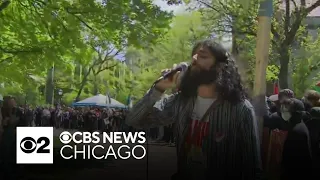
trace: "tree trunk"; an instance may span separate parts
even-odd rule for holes
[[[97,75],[94,75],[94,80],[93,85],[94,85],[93,89],[93,93],[94,95],[98,95],[99,91],[98,88]]]
[[[47,104],[53,104],[54,98],[54,81],[53,83],[54,79],[54,67],[50,68],[47,72],[47,79],[45,91],[45,99]]]
[[[82,73],[81,75],[82,71],[82,67],[80,63],[76,61],[75,60],[76,67],[75,65],[74,74],[74,79],[77,83],[81,81],[81,79]]]
[[[280,89],[284,89],[289,88],[288,78],[289,66],[289,62],[290,58],[289,53],[289,47],[284,47],[280,49],[281,51],[279,52],[280,56],[280,70],[278,78],[279,78]]]
[[[85,73],[81,82],[81,84],[76,97],[76,99],[75,97],[76,101],[77,103],[80,99],[80,96],[85,85],[86,85],[87,81],[87,79],[89,75],[91,72],[92,68],[88,68],[90,69]]]

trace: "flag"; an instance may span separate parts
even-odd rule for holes
[[[127,105],[129,109],[131,109],[133,105],[131,95],[128,95],[127,101]]]
[[[283,149],[285,140],[286,140],[288,131],[286,131],[275,129],[270,132],[269,141],[268,152],[266,162],[265,172],[266,171],[272,178],[269,179],[279,179],[280,174],[281,170],[281,165]]]

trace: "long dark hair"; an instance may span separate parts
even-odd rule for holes
[[[196,43],[192,51],[192,56],[195,54],[197,49],[201,46],[207,47],[216,60],[216,62],[210,71],[213,77],[215,86],[215,91],[222,100],[227,101],[231,103],[235,103],[243,101],[248,97],[244,87],[242,84],[240,75],[234,59],[228,52],[228,51],[219,44],[212,40],[204,40]],[[197,96],[197,87],[191,87],[189,81],[187,80],[188,76],[186,75],[181,79],[180,89],[180,93],[183,99]],[[190,73],[191,69],[190,68],[184,73],[186,74]]]

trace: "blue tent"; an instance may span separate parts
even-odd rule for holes
[[[102,107],[119,108],[126,108],[128,107],[118,101],[112,98],[110,98],[111,100],[111,102],[107,101],[107,96],[101,95],[103,94],[98,94],[98,95],[88,98],[78,102],[71,104],[74,106],[98,106]],[[110,103],[107,103],[108,102]]]

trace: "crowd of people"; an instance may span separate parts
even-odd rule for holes
[[[307,174],[315,173],[315,177],[319,177],[317,171],[311,171],[320,168],[320,93],[314,90],[307,90],[303,98],[297,98],[292,90],[288,89],[284,89],[279,92],[276,99],[268,100],[268,106],[269,112],[264,118],[264,126],[263,139],[265,146],[263,146],[262,159],[266,169],[268,165],[273,167],[271,171],[274,176],[281,174],[280,170],[286,172],[285,176],[294,178],[296,173],[287,173],[294,169],[298,169]],[[273,151],[280,151],[280,159],[279,157],[270,164],[270,156],[273,156],[278,153]],[[270,145],[270,139],[277,142],[272,143],[280,146]]]
[[[127,109],[122,109],[98,107],[69,107],[57,105],[56,107],[40,107],[40,106],[33,108],[27,105],[17,106],[14,97],[6,96],[4,98],[2,110],[2,129],[7,126],[7,122],[5,118],[9,119],[9,114],[10,109],[13,109],[15,115],[19,121],[18,126],[54,127],[58,129],[60,128],[65,129],[69,129],[93,132],[94,131],[112,132],[121,131],[136,131],[131,127],[126,125],[125,120]],[[148,129],[149,138],[157,142],[167,142],[173,143],[172,125],[168,125],[170,126],[158,127]]]
[[[264,130],[271,132],[275,130],[288,134],[284,141],[283,154],[283,163],[287,166],[297,166],[296,159],[286,158],[286,154],[291,154],[299,159],[299,166],[309,166],[311,170],[315,166],[319,167],[320,161],[320,93],[313,90],[308,90],[303,98],[299,99],[295,98],[293,90],[288,89],[282,89],[276,97],[266,98],[266,108],[268,112],[264,117]],[[106,132],[117,131],[135,131],[132,127],[126,125],[125,121],[127,110],[119,109],[93,107],[77,108],[56,106],[56,108],[44,107],[37,107],[33,109],[28,106],[17,106],[13,97],[7,96],[2,103],[1,112],[2,116],[0,134],[0,145],[1,155],[0,162],[12,161],[14,157],[7,156],[9,151],[12,151],[14,139],[14,129],[18,126],[49,126],[57,128],[82,130],[91,132],[96,131],[102,131]],[[166,126],[154,127],[149,129],[149,137],[156,142],[164,142],[174,146],[175,138],[174,139],[173,129],[174,123]],[[261,157],[266,157],[268,153],[264,148]]]
[[[0,99],[0,109],[1,107],[0,116],[0,169],[4,170],[4,172],[9,172],[12,176],[12,167],[15,163],[15,128],[19,126],[40,127],[53,127],[57,129],[74,130],[94,132],[94,131],[113,132],[119,131],[132,132],[137,130],[125,124],[125,120],[127,109],[121,109],[98,107],[67,107],[58,105],[54,107],[38,107],[32,108],[27,105],[17,105],[14,97],[10,96],[6,96],[2,99]],[[173,139],[170,133],[171,132],[170,127],[153,128],[148,130],[149,138],[155,142],[164,142],[166,141],[172,145]]]
[[[9,96],[4,98],[4,105],[2,109],[3,122],[3,126],[6,126],[7,122],[5,118],[9,119],[10,111],[15,111],[14,113],[19,119],[19,126],[41,126],[43,127],[48,126],[57,128],[85,130],[90,132],[99,130],[100,131],[115,131],[124,130],[124,122],[126,110],[120,109],[116,109],[110,108],[110,109],[95,107],[80,107],[82,108],[64,107],[56,106],[55,108],[49,107],[42,107],[30,108],[30,106],[16,106],[14,98]]]
[[[34,109],[26,108],[24,113],[27,119],[26,121],[29,126],[48,126],[58,128],[83,130],[92,132],[95,131],[104,131],[108,132],[113,131],[120,131],[125,130],[124,122],[126,110],[122,109],[105,108],[97,107],[81,107],[77,108],[67,107],[63,107],[57,106],[56,108],[52,108],[38,107]]]

